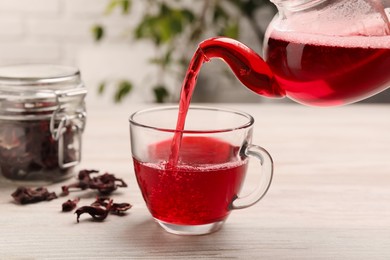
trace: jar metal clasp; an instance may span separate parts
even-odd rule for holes
[[[64,110],[63,106],[61,105],[60,98],[67,97],[69,96],[65,93],[55,93],[56,95],[57,109],[53,113],[50,120],[50,130],[52,139],[58,142],[58,164],[62,169],[69,168],[75,166],[80,163],[81,159],[82,133],[84,131],[86,115],[86,111],[79,111],[72,115],[67,114]],[[65,154],[68,149],[72,149],[76,152],[74,158],[65,158]],[[67,131],[71,131],[71,137],[73,142],[69,143],[64,141],[64,137]]]

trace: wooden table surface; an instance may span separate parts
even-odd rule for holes
[[[267,195],[262,201],[248,209],[234,211],[220,231],[206,236],[180,236],[167,233],[154,222],[146,208],[136,183],[132,166],[129,140],[128,117],[132,112],[151,105],[140,104],[89,108],[87,127],[83,137],[83,161],[77,169],[96,169],[113,173],[125,179],[130,187],[117,190],[112,196],[116,202],[130,202],[134,207],[123,217],[111,215],[104,222],[93,222],[87,215],[82,215],[78,224],[74,213],[61,213],[61,205],[67,198],[82,197],[79,206],[91,204],[96,193],[86,191],[74,192],[65,198],[23,206],[15,204],[10,196],[17,184],[4,181],[0,183],[0,259],[219,259],[390,259],[390,105],[352,105],[336,108],[311,108],[298,105],[280,104],[218,104],[218,106],[235,108],[252,114],[256,120],[253,142],[266,148],[274,158],[275,170],[273,182]],[[249,170],[244,192],[254,187],[256,167],[254,163]],[[62,183],[48,185],[49,190],[59,192],[61,185],[74,181],[70,179]]]

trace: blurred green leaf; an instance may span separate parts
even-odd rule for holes
[[[157,18],[149,15],[145,15],[142,20],[137,26],[134,31],[134,37],[137,39],[149,38],[150,39],[158,46],[159,45],[161,41],[161,37],[157,31],[157,26],[159,22]]]
[[[97,25],[94,25],[91,29],[93,36],[94,40],[97,42],[101,40],[104,36],[104,27],[101,25],[95,24]]]
[[[167,67],[168,66],[172,63],[172,57],[173,49],[168,49],[161,57],[157,57],[150,59],[150,61],[153,65],[154,64],[161,66],[163,68]]]
[[[191,11],[187,9],[181,9],[173,8],[165,4],[160,4],[158,13],[152,15],[150,14],[145,15],[138,25],[136,27],[134,31],[134,35],[136,39],[149,39],[153,41],[156,46],[172,42],[174,38],[181,34],[184,30],[185,27],[189,24],[195,19],[195,15]]]
[[[104,93],[106,87],[106,83],[104,81],[100,83],[98,87],[98,94],[100,94],[100,95]]]
[[[195,16],[193,12],[191,10],[187,9],[182,9],[181,11],[181,15],[183,16],[186,21],[191,22],[195,21]]]
[[[105,13],[108,14],[112,13],[114,9],[119,8],[121,9],[122,13],[123,14],[127,14],[129,13],[132,2],[131,0],[111,0],[106,7]]]
[[[203,30],[204,29],[200,27],[202,26],[196,26],[190,34],[189,40],[190,39],[191,41],[195,41],[197,40],[201,37]]]
[[[186,68],[190,62],[190,61],[187,57],[183,56],[178,60],[178,64],[181,65],[181,66]]]
[[[228,25],[221,30],[220,35],[221,35],[232,38],[237,39],[239,36],[239,26],[238,21],[230,23]]]
[[[127,14],[129,13],[132,2],[129,0],[123,0],[122,3],[122,12],[123,14]]]
[[[128,81],[124,80],[120,82],[119,82],[117,86],[117,89],[114,96],[114,101],[117,103],[121,102],[124,97],[128,95],[131,91],[133,87],[132,83]]]
[[[262,7],[271,4],[267,1],[261,0],[250,0],[248,1],[240,1],[242,2],[241,7],[242,12],[248,15],[249,16],[253,17],[255,11]]]
[[[215,23],[219,21],[219,20],[228,21],[230,16],[229,15],[223,8],[220,4],[217,4],[214,9],[213,16],[213,22]]]
[[[239,10],[240,10],[240,12],[246,16],[250,17],[254,17],[255,12],[260,9],[266,6],[269,6],[273,8],[274,12],[276,12],[276,7],[270,1],[260,0],[245,0],[247,1],[239,0],[227,0],[227,2],[229,2]]]
[[[169,96],[169,93],[165,86],[161,85],[159,85],[155,87],[154,86],[153,90],[155,98],[155,102],[158,103],[164,103],[165,99]]]
[[[171,10],[169,6],[165,3],[161,3],[160,6],[160,15],[165,16],[169,15]]]
[[[118,1],[116,0],[111,0],[106,7],[105,13],[108,14],[109,14],[117,7]]]

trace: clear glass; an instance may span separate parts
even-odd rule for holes
[[[328,1],[326,0],[272,0],[270,1],[276,4],[280,9],[284,9],[290,11],[295,11],[302,10],[316,6],[322,3]]]
[[[311,34],[311,38],[302,39],[301,41],[318,41],[320,36],[327,36],[331,37],[338,36],[363,36],[367,37],[384,36],[390,35],[390,2],[381,0],[337,0],[333,1],[325,0],[272,0],[278,8],[278,13],[268,28],[268,33],[276,33],[285,34],[295,33],[299,39],[299,35]],[[351,44],[355,43],[352,40]]]
[[[227,109],[191,106],[187,115],[185,131],[181,132],[182,136],[178,160],[173,166],[169,164],[172,150],[172,139],[176,133],[175,129],[178,112],[178,107],[162,107],[138,111],[130,116],[130,127],[131,147],[136,178],[146,204],[152,216],[165,230],[171,233],[183,235],[199,235],[211,233],[221,228],[232,210],[249,207],[259,201],[266,193],[271,183],[273,171],[273,164],[272,159],[268,152],[259,146],[251,144],[254,119],[249,114]],[[251,157],[257,159],[261,165],[261,177],[256,189],[250,194],[244,197],[239,196],[246,174],[248,162]]]
[[[72,175],[74,166],[80,162],[81,156],[81,136],[85,126],[86,115],[84,99],[87,91],[81,80],[79,71],[75,68],[63,66],[36,64],[20,65],[0,68],[0,172],[3,177],[10,180],[22,182],[56,182],[66,179]]]

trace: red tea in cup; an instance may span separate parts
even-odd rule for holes
[[[176,129],[176,116],[178,112],[178,107],[162,107],[139,111],[130,116],[130,132],[132,153],[136,178],[143,197],[152,216],[166,231],[176,234],[195,235],[206,234],[220,229],[232,210],[248,207],[259,201],[266,193],[272,180],[273,168],[272,159],[265,149],[258,146],[251,144],[252,132],[254,120],[249,114],[232,110],[194,106],[189,108],[186,120],[186,129],[180,131]],[[246,197],[238,196],[245,177],[250,156],[260,160],[262,175],[256,189]]]
[[[247,165],[247,160],[237,160],[236,158],[239,148],[217,139],[206,137],[183,137],[181,144],[179,158],[179,163],[174,169],[166,169],[166,162],[162,159],[169,156],[171,139],[150,145],[149,149],[152,162],[141,162],[134,158],[134,164],[137,180],[147,205],[153,217],[161,221],[181,225],[202,225],[224,220],[229,214],[232,202],[238,195],[245,176]]]

